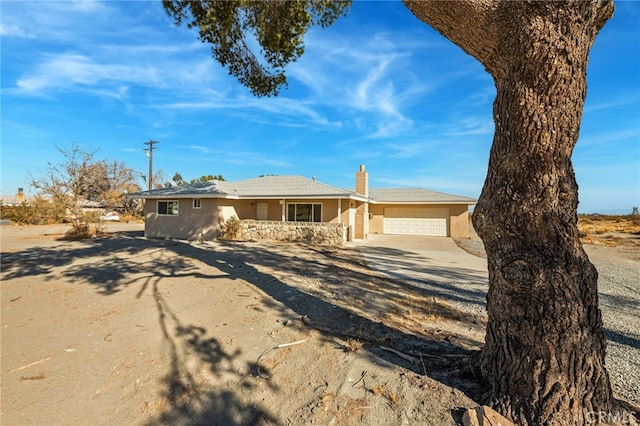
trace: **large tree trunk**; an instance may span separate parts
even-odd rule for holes
[[[480,355],[480,370],[493,388],[494,407],[520,424],[585,424],[590,412],[611,411],[612,396],[609,378],[604,365],[605,346],[597,293],[597,273],[584,252],[577,231],[577,187],[570,158],[578,136],[586,90],[586,70],[589,51],[597,33],[613,12],[611,2],[548,3],[534,2],[529,4],[486,0],[449,2],[404,1],[416,16],[434,27],[484,64],[494,78],[497,94],[494,104],[495,133],[486,181],[473,217],[473,224],[484,243],[488,255],[489,291],[487,298],[488,321],[486,341]]]

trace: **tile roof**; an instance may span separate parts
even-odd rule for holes
[[[215,180],[194,184],[144,191],[128,195],[132,198],[252,198],[353,198],[366,201],[365,197],[352,191],[342,189],[297,175],[266,176],[233,182]],[[476,199],[418,188],[373,188],[369,190],[370,203],[411,203],[432,204],[439,203],[462,204],[476,204]]]
[[[372,203],[443,203],[466,204],[474,204],[478,201],[472,198],[445,193],[428,190],[420,188],[372,188],[368,191]]]
[[[233,182],[215,180],[191,185],[182,185],[174,187],[157,189],[130,194],[131,198],[165,198],[169,197],[182,198],[201,197],[224,198],[284,198],[301,197],[305,198],[318,197],[340,198],[359,197],[355,193],[300,176],[294,175],[287,176],[266,176]]]
[[[278,196],[285,195],[290,197],[293,196],[335,196],[348,197],[352,192],[297,175],[290,175],[288,176],[265,176],[236,182],[236,187],[242,196]]]
[[[221,196],[236,193],[234,183],[225,181],[213,180],[210,181],[186,185],[180,185],[173,187],[154,189],[150,191],[142,191],[128,195],[133,198],[162,198],[171,197],[186,198],[210,196]]]

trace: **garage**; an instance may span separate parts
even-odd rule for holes
[[[419,235],[428,236],[448,236],[447,218],[449,214],[449,208],[414,207],[384,207],[383,232],[385,234]]]

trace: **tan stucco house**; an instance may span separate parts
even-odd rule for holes
[[[255,228],[265,229],[269,226],[307,226],[313,230],[322,224],[342,230],[342,240],[365,239],[370,233],[428,235],[435,236],[468,237],[468,209],[478,201],[471,198],[422,189],[368,188],[368,175],[363,165],[356,174],[356,191],[342,189],[300,176],[267,176],[234,182],[216,180],[190,185],[184,185],[130,194],[129,197],[145,199],[145,236],[152,237],[207,240],[217,238],[228,218],[235,217]]]

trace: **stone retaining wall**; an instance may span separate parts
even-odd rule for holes
[[[347,228],[345,224],[331,223],[286,222],[275,221],[241,220],[240,225],[239,238],[243,240],[269,240],[293,242],[302,242],[314,244],[331,245],[341,245],[346,241],[347,235]]]

